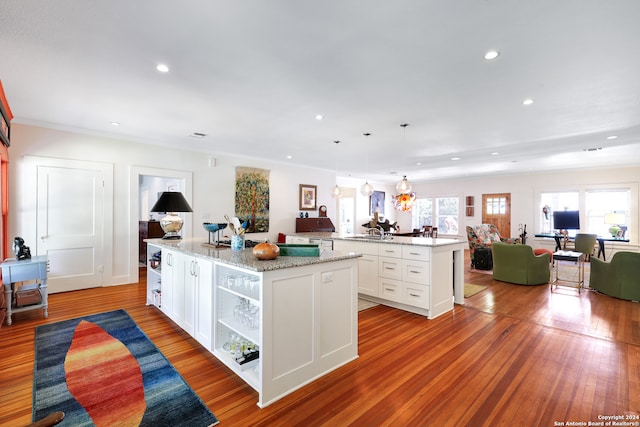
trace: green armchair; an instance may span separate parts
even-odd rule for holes
[[[544,253],[540,255],[535,255],[532,248],[527,245],[520,245],[508,244],[500,242],[494,242],[492,245],[493,261],[493,275],[494,279],[505,282],[523,285],[531,285],[548,284],[550,277],[550,257],[548,253]]]
[[[615,253],[608,263],[597,258],[592,258],[591,261],[589,287],[607,295],[627,300],[640,301],[640,253],[623,251]]]

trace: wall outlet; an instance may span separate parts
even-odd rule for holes
[[[334,277],[333,272],[323,272],[321,278],[322,276],[322,283],[325,283],[330,282],[334,280]]]

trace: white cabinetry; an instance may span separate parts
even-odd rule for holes
[[[163,248],[162,252],[161,289],[162,299],[161,310],[178,325],[195,338],[207,349],[211,349],[212,313],[212,289],[213,262],[203,258],[193,256],[179,251],[175,251]]]
[[[214,354],[224,363],[259,393],[258,406],[264,407],[292,391],[350,361],[357,357],[357,292],[356,287],[358,272],[354,259],[343,260],[264,272],[260,273],[221,263],[215,263],[215,337]],[[259,350],[259,359],[247,367],[239,365],[235,360],[236,345],[231,342],[242,342],[243,348],[252,347]]]
[[[361,242],[348,242],[344,240],[335,240],[332,247],[337,251],[361,253],[362,257],[358,258],[358,293],[371,296],[378,296],[379,292],[378,269],[379,268],[378,245]]]
[[[272,261],[259,261],[250,257],[239,263],[229,252],[213,253],[199,245],[191,251],[162,242],[148,242],[148,247],[161,247],[161,269],[148,272],[148,294],[153,298],[154,289],[160,289],[162,294],[160,309],[179,326],[195,338],[229,368],[258,392],[258,406],[264,407],[295,390],[356,358],[358,354],[357,311],[357,294],[358,272],[356,257],[346,258],[327,253],[321,261],[294,256],[291,262],[278,260],[282,267],[261,270]],[[247,363],[239,363],[235,358],[241,354],[259,357]]]
[[[454,271],[455,269],[455,281],[461,281],[463,276],[462,263],[458,261],[465,245],[457,242],[449,245],[438,245],[402,244],[373,241],[360,241],[345,239],[337,239],[333,241],[336,250],[350,252],[362,253],[363,257],[359,261],[359,293],[367,298],[377,302],[433,318],[453,309]],[[376,258],[378,265],[371,265]]]

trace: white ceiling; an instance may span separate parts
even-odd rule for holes
[[[411,181],[481,174],[640,164],[640,1],[634,0],[357,0],[312,1],[304,0],[180,0],[2,0],[0,7],[0,77],[17,122],[218,153],[238,154],[338,171],[343,175],[393,182],[406,173]],[[482,57],[492,48],[501,54],[491,62]],[[169,73],[160,73],[154,68],[161,62],[171,67]],[[189,136],[196,131],[207,135],[200,140]],[[522,106],[524,98],[535,99],[534,105]],[[400,123],[410,123],[405,135]]]

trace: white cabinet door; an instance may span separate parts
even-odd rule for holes
[[[373,296],[378,296],[378,256],[365,254],[360,258],[358,258],[358,292],[362,294]]]
[[[174,252],[163,249],[161,257],[162,261],[161,276],[161,297],[162,301],[161,305],[161,309],[165,314],[171,318],[171,315],[173,307],[173,270],[175,261]]]
[[[213,298],[213,262],[201,258],[196,260],[196,267],[195,271],[196,275],[195,328],[194,336],[199,343],[212,352],[212,346]]]
[[[186,331],[192,336],[194,337],[196,317],[196,301],[197,293],[196,295],[197,277],[197,261],[195,258],[187,256],[184,262],[185,271],[184,280],[184,306],[183,317],[184,321],[183,328]]]
[[[191,258],[179,252],[171,251],[171,273],[170,277],[171,285],[171,304],[168,314],[171,319],[180,326],[183,327],[185,318],[185,260]]]

